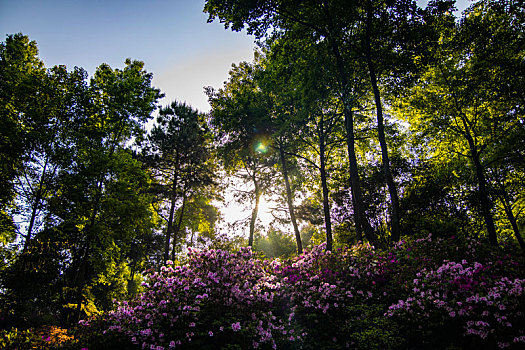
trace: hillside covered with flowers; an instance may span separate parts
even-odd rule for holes
[[[523,259],[515,257],[511,248],[488,249],[470,239],[465,240],[457,238],[435,239],[430,237],[399,243],[387,250],[377,250],[365,244],[328,252],[323,243],[300,256],[282,261],[263,259],[246,247],[233,253],[221,250],[190,250],[185,261],[177,265],[170,261],[157,272],[152,272],[143,283],[143,291],[130,301],[116,302],[113,311],[80,322],[76,328],[69,331],[70,338],[57,342],[35,339],[49,348],[122,349],[444,349],[521,349],[525,344],[525,277]]]

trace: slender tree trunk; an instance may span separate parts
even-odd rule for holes
[[[30,219],[29,225],[25,239],[24,245],[23,252],[26,252],[29,247],[32,237],[32,233],[39,205],[40,205],[41,197],[41,183],[40,186],[37,190],[32,207],[32,211]]]
[[[321,118],[317,126],[318,141],[319,151],[319,156],[320,166],[319,168],[321,180],[324,218],[326,235],[326,250],[330,252],[333,248],[333,240],[332,233],[330,209],[329,196],[329,191],[327,183],[326,164],[326,146],[325,139],[324,120],[324,116],[321,114]]]
[[[357,172],[357,162],[355,152],[353,126],[353,117],[352,113],[345,113],[345,119],[346,141],[348,152],[348,158],[354,160],[349,162],[350,166],[350,182],[352,202],[354,213],[354,219],[356,231],[356,237],[358,241],[363,241],[363,231],[362,224],[363,220],[360,216],[364,210],[357,207],[365,205],[362,201],[357,201],[357,198],[362,198],[360,190],[359,176]],[[357,176],[353,173],[356,172]]]
[[[442,65],[439,66],[442,75],[448,87],[452,91],[452,95],[456,108],[457,115],[456,124],[462,123],[464,130],[459,130],[459,132],[467,141],[471,156],[470,158],[474,167],[478,184],[478,193],[482,215],[484,219],[489,238],[489,243],[494,246],[498,245],[496,230],[491,212],[492,204],[488,194],[487,185],[487,181],[485,177],[484,170],[480,158],[480,153],[473,137],[471,131],[467,116],[463,112],[460,104],[455,94],[454,88],[450,82]]]
[[[185,210],[187,199],[186,193],[184,193],[183,198],[182,206],[181,207],[177,225],[175,232],[174,230],[173,239],[173,245],[171,257],[172,260],[175,260],[175,255],[176,241],[180,232],[182,225],[183,218]]]
[[[43,170],[39,180],[39,183],[32,206],[32,211],[28,228],[24,244],[23,252],[26,252],[29,247],[32,238],[32,234],[39,206],[43,196],[43,190],[45,174],[47,169],[48,161],[48,157],[46,157]]]
[[[250,228],[248,246],[252,248],[254,241],[254,237],[255,225],[258,213],[259,208],[259,204],[261,193],[261,191],[257,182],[254,177],[253,179],[255,187],[255,198],[254,209],[253,207],[250,223]]]
[[[330,211],[329,196],[329,192],[327,182],[326,166],[325,153],[325,146],[324,141],[322,138],[320,141],[320,171],[322,188],[323,202],[323,207],[326,235],[326,250],[330,252],[333,248],[332,232]]]
[[[470,129],[465,119],[465,117],[461,116],[461,120],[465,130],[464,135],[466,138],[470,149],[471,159],[475,169],[478,186],[478,194],[481,207],[482,215],[484,219],[486,227],[488,233],[489,243],[494,246],[498,245],[496,229],[491,212],[492,204],[488,194],[487,186],[487,182],[482,164],[481,165],[480,155],[474,140],[470,132]]]
[[[399,201],[396,184],[395,184],[391,170],[387,144],[384,129],[384,119],[380,93],[377,82],[377,78],[375,70],[375,66],[372,59],[371,46],[372,9],[369,1],[367,17],[366,34],[366,47],[365,51],[368,69],[376,107],[378,138],[380,144],[382,159],[382,164],[386,182],[389,192],[391,203],[391,210],[390,217],[392,233],[391,234],[391,238],[393,242],[397,242],[400,238],[399,211]]]
[[[284,148],[282,144],[280,144],[279,147],[281,163],[283,177],[285,182],[286,191],[288,208],[296,239],[297,247],[297,252],[299,255],[303,253],[303,250],[301,238],[297,223],[293,203],[293,198],[290,184],[289,182],[287,166],[285,155]]]
[[[84,300],[83,289],[88,262],[88,258],[90,253],[90,245],[84,247],[83,253],[81,255],[80,261],[80,265],[78,271],[76,285],[77,290],[76,303],[77,307],[76,308],[75,321],[79,321],[81,317],[81,307]]]
[[[356,224],[356,230],[358,233],[363,232],[368,241],[375,246],[379,244],[377,237],[366,215],[364,200],[362,194],[356,154],[355,149],[354,119],[350,94],[350,86],[348,80],[344,62],[337,43],[334,38],[329,38],[331,43],[332,51],[336,59],[336,63],[340,82],[342,86],[342,96],[343,110],[345,121],[346,137],[348,152],[350,176],[352,196],[352,202],[354,206],[354,220]]]
[[[174,169],[172,188],[170,194],[170,208],[169,215],[166,232],[164,252],[164,263],[169,259],[169,250],[170,246],[171,234],[173,230],[173,226],[175,210],[177,189],[178,183],[178,175],[179,155],[177,151],[176,158],[176,165]]]
[[[474,164],[478,181],[478,185],[479,195],[482,212],[485,222],[489,237],[489,243],[494,246],[498,246],[497,236],[495,226],[491,212],[492,204],[487,192],[486,181],[484,173],[483,168],[480,161],[478,152],[473,149],[472,154]]]
[[[77,272],[75,282],[77,289],[77,306],[76,310],[75,321],[79,321],[81,316],[81,307],[84,300],[83,291],[83,287],[85,282],[88,265],[89,256],[91,252],[91,243],[90,237],[88,237],[84,246],[83,251],[80,255],[80,265]],[[99,209],[100,202],[102,195],[102,191],[103,181],[99,180],[97,184],[97,192],[94,203],[89,224],[87,227],[86,234],[89,236],[96,226],[96,222]]]
[[[91,252],[91,237],[88,237],[95,228],[98,214],[100,209],[100,205],[103,194],[104,179],[107,173],[107,169],[106,172],[102,173],[98,179],[97,184],[97,189],[90,220],[86,233],[88,235],[82,256],[80,262],[80,266],[76,275],[77,297],[76,319],[77,323],[80,319],[81,313],[81,307],[84,300],[83,292],[83,288],[87,278],[87,274],[89,259]],[[122,124],[113,141],[108,154],[107,157],[111,158],[115,151],[118,144],[118,140],[123,130],[123,126]]]
[[[522,237],[517,224],[517,221],[513,213],[512,209],[512,205],[504,188],[503,189],[503,186],[501,190],[502,194],[500,197],[500,199],[503,205],[506,214],[509,221],[510,222],[514,232],[516,238],[522,250],[525,252],[525,243]]]

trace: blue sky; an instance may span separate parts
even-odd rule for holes
[[[202,12],[205,0],[173,0],[169,1],[153,0],[83,0],[0,0],[0,32],[3,42],[7,34],[21,32],[37,42],[40,54],[47,67],[63,63],[70,69],[76,66],[85,68],[91,75],[100,63],[107,63],[114,67],[121,67],[127,57],[145,62],[146,69],[154,74],[154,84],[167,95],[161,104],[167,104],[174,99],[183,100],[204,112],[209,109],[203,90],[204,86],[220,87],[227,78],[232,63],[253,59],[254,40],[244,32],[238,33],[227,30],[218,22],[207,24],[207,15]]]

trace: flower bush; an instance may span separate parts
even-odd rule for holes
[[[325,244],[321,244],[293,261],[275,266],[275,273],[282,282],[281,289],[289,301],[296,328],[303,329],[304,349],[332,349],[360,347],[366,349],[393,347],[400,344],[394,332],[387,331],[395,324],[391,321],[384,318],[385,296],[383,289],[387,279],[381,258],[370,245],[355,246],[351,249],[340,249],[334,252],[325,251]],[[373,320],[380,322],[367,322]]]
[[[506,348],[514,344],[525,344],[525,322],[524,318],[525,302],[524,293],[525,279],[503,277],[492,273],[492,263],[484,265],[477,262],[471,263],[463,260],[459,263],[446,261],[436,269],[429,270],[425,269],[418,273],[412,283],[414,287],[408,297],[390,306],[387,315],[391,317],[396,316],[403,320],[419,325],[425,324],[427,329],[431,327],[443,335],[447,334],[446,339],[459,336],[458,331],[461,330],[462,335],[469,336],[469,343],[481,343],[485,345],[492,344],[501,348]]]
[[[0,349],[40,349],[45,350],[49,349],[66,348],[76,345],[76,341],[73,335],[68,334],[68,330],[54,326],[50,326],[37,329],[18,330],[16,327],[9,330],[0,330]]]
[[[93,337],[83,345],[92,349],[112,348],[147,349],[342,349],[455,348],[522,348],[525,342],[524,291],[525,284],[523,262],[503,249],[487,249],[472,240],[455,238],[433,239],[429,236],[418,240],[402,241],[389,249],[382,251],[363,244],[327,253],[323,244],[300,256],[282,261],[260,259],[248,248],[233,253],[220,250],[190,250],[185,264],[176,267],[170,262],[159,271],[151,273],[144,284],[145,291],[133,300],[118,303],[114,311],[102,318],[82,322],[82,329],[98,329],[105,341],[98,343]]]
[[[133,301],[119,303],[117,309],[108,315],[109,332],[126,334],[133,345],[145,349],[182,349],[186,348],[213,349],[235,345],[242,349],[251,348],[277,348],[276,342],[293,330],[289,328],[286,311],[275,307],[279,302],[280,284],[275,276],[267,272],[269,263],[256,258],[250,249],[243,249],[235,253],[218,250],[190,250],[187,265],[175,266],[170,262],[158,272],[152,273],[144,284],[146,291]]]

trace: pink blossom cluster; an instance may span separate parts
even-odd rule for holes
[[[435,269],[423,269],[417,273],[411,284],[412,288],[406,298],[391,305],[385,315],[391,317],[397,316],[403,319],[411,319],[419,323],[429,323],[432,319],[456,323],[463,328],[465,337],[471,335],[484,340],[490,336],[495,338],[499,347],[504,349],[512,344],[525,342],[524,318],[525,306],[525,279],[511,278],[496,275],[492,272],[494,263],[490,262],[483,264],[478,262],[470,263],[465,259],[460,262],[446,261]]]
[[[158,272],[152,273],[144,284],[146,291],[132,301],[119,303],[117,309],[109,315],[110,330],[126,334],[134,343],[139,345],[144,349],[156,349],[195,348],[204,343],[234,342],[246,345],[250,348],[276,348],[276,339],[294,332],[289,326],[288,315],[284,313],[277,314],[272,311],[273,304],[279,296],[280,284],[275,276],[267,272],[269,263],[256,258],[250,249],[243,249],[234,253],[218,250],[189,250],[187,264],[180,266],[175,266],[170,262]]]
[[[351,316],[347,309],[353,305],[363,305],[381,303],[388,293],[383,287],[387,279],[386,259],[380,255],[368,244],[357,245],[350,248],[340,249],[334,252],[326,251],[324,242],[310,251],[285,264],[274,264],[274,271],[282,282],[281,289],[289,302],[289,308],[294,311],[290,316],[304,331],[305,341],[311,344],[316,342],[320,347],[339,348],[351,347],[352,343],[344,329]]]

